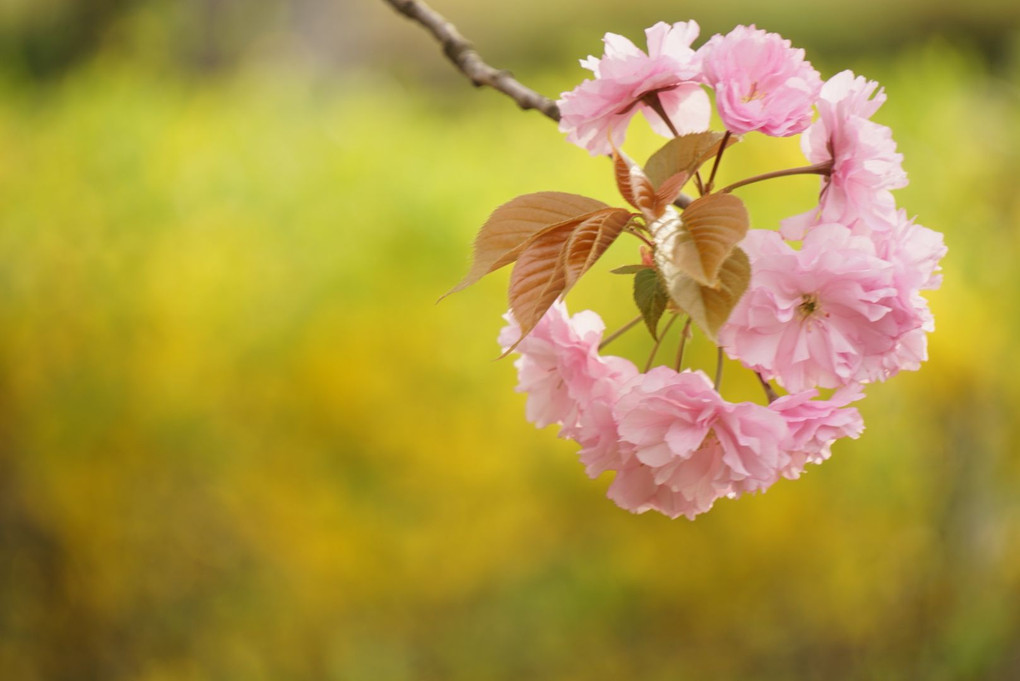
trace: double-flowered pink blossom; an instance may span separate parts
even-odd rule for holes
[[[948,251],[942,234],[918,224],[908,218],[904,209],[898,209],[887,229],[872,232],[871,237],[876,246],[876,253],[883,259],[894,264],[898,279],[898,287],[902,290],[930,290],[939,288],[942,280],[940,262]]]
[[[657,367],[643,374],[625,359],[597,354],[604,326],[596,313],[587,310],[570,316],[560,301],[550,309],[531,333],[517,347],[518,390],[527,393],[527,416],[537,426],[560,424],[560,435],[580,443],[579,457],[590,477],[616,472],[607,495],[623,508],[639,514],[653,509],[673,518],[683,515],[691,518],[710,509],[717,499],[765,490],[782,477],[797,478],[807,463],[819,463],[828,457],[832,443],[843,437],[857,437],[864,428],[858,411],[846,405],[862,396],[858,386],[842,389],[829,400],[813,399],[818,391],[810,390],[782,397],[767,406],[747,402],[731,403],[723,399],[704,372]],[[519,337],[519,328],[510,314],[499,339],[505,349]]]
[[[670,128],[649,103],[649,98],[656,96],[669,121],[679,134],[702,131],[708,127],[711,109],[707,95],[695,80],[700,72],[695,51],[689,46],[699,33],[698,23],[691,21],[671,24],[660,22],[645,30],[649,53],[643,52],[625,37],[610,32],[604,36],[605,52],[601,59],[590,56],[580,64],[594,73],[595,79],[584,81],[573,90],[562,94],[558,104],[561,115],[560,130],[567,133],[567,139],[595,155],[610,153],[613,146],[622,146],[630,119],[640,110],[656,132],[665,136],[673,136]]]
[[[859,386],[852,386],[840,390],[829,400],[814,399],[818,392],[814,389],[791,394],[781,397],[770,404],[769,408],[782,416],[788,426],[788,435],[782,446],[789,458],[781,473],[785,478],[794,479],[799,478],[807,463],[819,464],[830,457],[832,444],[839,439],[846,437],[857,439],[865,427],[858,409],[846,405],[862,398],[863,394]]]
[[[626,379],[637,372],[633,364],[623,358],[599,355],[598,348],[605,325],[597,313],[587,310],[569,317],[564,303],[558,300],[517,347],[520,356],[515,362],[519,378],[518,391],[527,393],[526,418],[540,428],[556,423],[560,424],[569,436],[577,428],[583,406],[611,391],[612,384]],[[505,350],[520,337],[520,328],[511,315],[506,313],[507,324],[500,333],[499,342]]]
[[[582,446],[579,456],[589,476],[596,477],[603,472],[620,468],[628,450],[620,445],[611,411],[623,385],[639,372],[627,359],[597,354],[605,325],[596,312],[585,310],[570,316],[561,300],[550,308],[532,331],[515,349],[521,355],[515,362],[518,374],[518,391],[527,393],[526,418],[538,427],[560,424],[560,436],[573,439]],[[506,314],[507,324],[500,333],[499,341],[504,350],[520,338],[520,328],[511,314]]]
[[[907,177],[902,168],[902,155],[896,151],[896,145],[889,128],[869,120],[885,100],[885,95],[876,82],[857,76],[848,70],[832,76],[823,86],[817,104],[819,118],[807,130],[801,139],[802,148],[807,158],[814,163],[832,162],[831,174],[823,179],[818,207],[807,213],[784,221],[781,231],[787,239],[800,239],[812,225],[838,221],[861,233],[887,228],[895,217],[895,201],[890,191],[907,185]]]
[[[790,42],[777,34],[758,29],[753,26],[737,26],[727,36],[716,35],[698,50],[702,63],[702,81],[714,89],[717,109],[726,128],[737,135],[757,130],[770,136],[790,136],[802,132],[811,122],[813,106],[822,84],[819,74],[804,58],[804,50],[792,48]]]
[[[916,369],[904,344],[916,344],[916,334],[923,331],[931,316],[917,306],[912,293],[897,288],[897,267],[877,255],[875,245],[869,237],[853,234],[849,228],[836,223],[817,226],[808,233],[799,252],[794,250],[775,232],[754,229],[741,244],[752,261],[752,283],[718,335],[728,354],[769,379],[776,379],[785,389],[796,392],[816,387],[835,388],[849,384],[884,380],[901,369]]]
[[[729,132],[788,136],[804,132],[801,145],[812,166],[753,176],[728,188],[803,173],[823,174],[818,207],[783,221],[779,231],[750,229],[739,243],[740,253],[731,250],[748,226],[743,218],[732,228],[714,224],[732,218],[705,186],[701,213],[682,213],[671,204],[634,223],[633,231],[647,230],[642,265],[656,270],[660,286],[651,302],[638,296],[643,317],[685,314],[699,324],[699,312],[729,317],[715,335],[721,349],[758,375],[765,387],[763,403],[726,401],[704,372],[660,366],[641,372],[627,359],[599,354],[605,324],[593,310],[570,315],[562,301],[555,302],[525,338],[510,312],[499,340],[504,350],[515,347],[519,392],[527,393],[526,417],[538,427],[559,426],[559,436],[579,443],[579,458],[590,478],[612,473],[608,496],[626,510],[692,518],[710,509],[717,500],[765,490],[780,479],[797,479],[808,465],[828,460],[836,440],[859,437],[865,425],[853,402],[862,399],[865,385],[920,366],[927,358],[927,341],[935,323],[923,291],[938,288],[946,247],[941,234],[915,223],[896,203],[891,192],[907,183],[890,129],[870,120],[886,99],[878,85],[846,70],[825,82],[790,41],[752,26],[740,26],[692,50],[700,28],[694,21],[655,25],[646,30],[647,54],[621,35],[605,34],[605,55],[580,62],[595,75],[560,98],[561,128],[572,142],[598,155],[620,148],[632,117],[642,111],[655,131],[667,137],[705,130],[711,117],[707,88],[713,89],[720,118]],[[703,260],[725,257],[718,287],[696,286],[698,269],[687,256],[695,252]],[[553,281],[576,252],[602,253],[574,232],[557,259],[548,263]],[[667,203],[687,175],[680,173],[653,188],[645,178],[640,189]],[[706,163],[699,145],[720,139],[708,135],[694,139],[690,159],[672,159],[680,165]],[[505,216],[488,240],[497,241],[524,229]],[[640,194],[616,167],[624,196]],[[547,229],[574,226],[570,220],[548,224]],[[788,393],[778,397],[771,380]],[[600,231],[594,240],[616,237]]]
[[[917,370],[927,358],[927,344],[928,334],[934,331],[934,318],[929,309],[927,300],[921,295],[920,291],[940,288],[942,278],[940,263],[947,251],[942,234],[922,226],[907,218],[906,212],[901,209],[896,212],[890,228],[872,232],[870,236],[876,247],[876,253],[884,260],[892,264],[897,289],[900,293],[900,302],[903,307],[912,309],[922,321],[918,327],[913,329],[900,339],[896,353],[885,360],[886,367],[904,370]]]
[[[608,494],[621,506],[636,512],[655,509],[671,517],[684,515],[690,518],[709,509],[718,498],[766,488],[776,481],[785,456],[780,447],[787,434],[785,420],[778,414],[758,404],[725,402],[702,371],[678,373],[667,367],[659,367],[632,379],[624,388],[613,412],[621,441],[633,449],[633,457],[617,474]]]

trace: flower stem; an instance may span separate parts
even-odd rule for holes
[[[718,193],[727,193],[737,188],[770,179],[781,177],[803,174],[809,174],[830,175],[832,168],[832,161],[826,161],[813,165],[787,169],[761,174],[736,182],[721,189]]]
[[[643,319],[643,315],[638,315],[638,316],[610,335],[603,340],[598,347],[600,351],[610,343],[631,329]]]
[[[758,372],[754,372],[762,386],[769,404],[778,399],[778,396],[767,380]]]
[[[645,245],[652,249],[656,248],[655,247],[654,243],[640,233],[636,228],[629,227],[624,230],[635,236],[645,243]]]
[[[645,95],[641,100],[646,104],[660,117],[675,137],[680,137],[679,133],[665,111],[658,94],[658,91],[654,91]]]
[[[686,342],[691,335],[690,329],[691,327],[692,320],[689,315],[681,332],[675,368],[677,372],[681,371]]]
[[[663,339],[668,331],[676,320],[678,315],[674,314],[667,323],[666,325],[659,334],[654,344],[650,355],[643,371],[647,373],[650,369]]]
[[[727,147],[727,144],[732,133],[727,129],[721,141],[719,150],[715,157],[714,163],[711,171],[707,185],[705,187],[706,192],[710,193],[714,185],[714,180],[723,154]]]
[[[669,117],[664,108],[659,97],[659,92],[673,89],[674,86],[668,86],[645,94],[640,101],[647,105],[659,116],[675,137],[681,136]],[[681,209],[685,208],[692,202],[691,198],[684,194],[682,194],[674,201],[674,205]],[[696,186],[699,192],[699,196],[704,195],[704,188],[702,184],[700,175],[696,171],[694,177]],[[633,108],[636,103],[627,108]]]
[[[721,345],[717,349],[717,364],[714,382],[714,389],[718,392],[721,384],[723,368],[723,351]]]

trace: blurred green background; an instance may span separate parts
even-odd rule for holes
[[[876,118],[892,127],[912,182],[897,200],[948,240],[944,287],[930,296],[938,325],[925,369],[869,389],[863,438],[837,444],[832,461],[759,496],[724,502],[695,522],[626,514],[603,497],[609,480],[588,481],[575,458],[576,446],[527,425],[511,362],[493,362],[507,276],[500,273],[437,306],[434,300],[464,274],[474,233],[495,206],[521,193],[555,188],[616,202],[608,164],[566,144],[551,122],[492,91],[472,90],[422,31],[377,0],[4,1],[0,6],[0,678],[13,680],[504,679],[1020,679],[1020,372],[1016,353],[1020,322],[1020,7],[1014,2],[722,2],[698,4],[434,0],[492,62],[553,97],[585,77],[575,60],[600,50],[605,30],[632,36],[656,21],[699,20],[703,36],[752,22],[804,45],[825,78],[847,66],[883,83],[890,98]],[[605,270],[634,258],[633,244],[620,244],[568,301],[572,309],[595,305],[612,329],[632,317],[627,284]],[[754,222],[763,227],[811,205],[814,180],[792,178],[746,189]],[[734,176],[801,163],[796,143],[750,139],[728,154],[724,171]],[[643,356],[649,344],[635,331],[620,349]],[[634,134],[637,157],[652,150],[650,137]]]

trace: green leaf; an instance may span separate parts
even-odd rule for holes
[[[634,274],[642,270],[651,269],[648,265],[638,264],[631,265],[626,265],[610,270],[610,273],[623,275]]]
[[[750,263],[746,254],[740,248],[735,248],[719,269],[719,283],[715,286],[704,286],[688,275],[677,269],[665,273],[667,290],[674,303],[690,315],[696,324],[716,343],[718,331],[727,319],[749,284],[751,273]]]
[[[633,297],[653,338],[658,339],[657,326],[668,304],[669,296],[658,273],[655,269],[646,267],[637,271],[634,278]]]
[[[666,181],[680,173],[691,175],[704,163],[718,153],[723,134],[712,130],[680,136],[672,139],[650,157],[645,165],[645,174],[658,190]],[[738,136],[730,135],[727,147],[739,140]]]

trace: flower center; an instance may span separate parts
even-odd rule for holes
[[[756,80],[751,86],[751,91],[742,98],[743,102],[747,103],[756,100],[761,100],[765,98],[766,92],[758,90],[758,83]]]
[[[818,308],[819,303],[816,294],[812,293],[802,295],[802,302],[797,306],[802,318],[806,318],[812,316]]]

